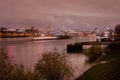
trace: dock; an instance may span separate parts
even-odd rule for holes
[[[120,41],[106,41],[100,42],[102,41],[97,42],[96,41],[92,42],[77,42],[73,44],[68,44],[67,47],[67,52],[70,53],[79,53],[83,51],[83,46],[86,45],[106,45],[106,46],[112,43],[119,43]]]
[[[111,41],[99,42],[93,41],[95,42],[78,42],[73,45],[107,45],[115,41]]]

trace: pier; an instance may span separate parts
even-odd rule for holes
[[[68,44],[67,47],[67,52],[70,53],[79,53],[83,51],[83,46],[86,45],[106,45],[106,46],[112,43],[116,43],[120,42],[120,41],[108,41],[100,42],[102,41],[98,42],[94,41],[95,42],[77,42],[73,44]]]

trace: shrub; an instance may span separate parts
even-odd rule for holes
[[[12,62],[8,57],[7,53],[4,52],[4,49],[0,49],[0,80],[33,80],[33,76],[32,72],[28,71],[25,71],[23,65],[19,65],[12,63]]]
[[[13,66],[9,59],[7,55],[8,54],[4,52],[4,49],[0,49],[0,79],[5,80],[9,80],[11,78],[11,74],[12,72]]]
[[[102,56],[102,50],[101,46],[93,46],[88,49],[84,51],[86,52],[84,52],[89,58],[89,62],[93,62],[94,61],[99,57],[100,57],[101,54]]]
[[[62,55],[57,52],[52,52],[44,53],[41,59],[39,59],[39,60],[35,66],[35,70],[33,71],[25,70],[23,65],[19,65],[12,63],[11,62],[7,55],[7,53],[5,53],[3,49],[0,49],[0,80],[63,80],[64,76],[71,76],[72,74],[72,69],[68,63],[67,62],[66,57]]]
[[[114,42],[110,44],[109,44],[106,51],[107,54],[114,53],[115,54],[116,53],[120,53],[120,42]]]
[[[64,76],[67,76],[72,75],[72,70],[68,63],[67,62],[66,58],[64,58],[66,57],[62,55],[57,52],[47,52],[49,53],[44,53],[42,57],[42,60],[41,58],[35,66],[36,78],[39,80],[40,80],[40,79],[36,77],[41,77],[45,79],[46,80],[63,80]]]

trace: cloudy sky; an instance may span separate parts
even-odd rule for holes
[[[108,27],[115,28],[113,27],[117,24],[120,24],[120,0],[0,0],[0,27],[20,27],[18,28],[24,27],[28,27],[32,25],[40,29],[46,28],[49,26],[51,26],[55,28],[60,28],[64,29],[67,28],[84,29],[93,29],[94,27],[98,27],[102,29],[106,27]]]

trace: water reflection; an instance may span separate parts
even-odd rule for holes
[[[65,50],[66,49],[66,45],[69,43],[71,43],[71,40],[52,40],[36,41],[26,41],[26,39],[21,39],[17,41],[17,39],[12,39],[14,40],[10,39],[4,39],[0,40],[0,48],[4,48],[8,54],[10,58],[12,58],[15,63],[20,64],[22,64],[26,67],[33,67],[34,64],[42,54],[44,52],[54,50],[55,48],[58,49],[59,52],[61,52]]]
[[[3,40],[0,40],[0,45],[1,43],[0,47],[1,49],[1,47],[5,49],[9,56],[14,62],[18,64],[22,64],[27,68],[33,69],[33,67],[34,65],[41,56],[43,53],[44,52],[49,51],[53,51],[55,48],[59,50],[58,51],[62,54],[67,54],[67,55],[68,58],[67,58],[69,62],[72,66],[74,70],[74,76],[70,78],[69,79],[69,80],[73,80],[80,75],[89,68],[89,65],[84,62],[88,59],[87,58],[85,55],[81,54],[68,54],[66,52],[66,45],[74,41],[70,40],[53,40],[37,41],[25,41],[21,39],[21,41],[19,40],[18,42],[15,38],[14,41],[7,39]],[[68,80],[68,78],[65,79]]]
[[[87,62],[86,64],[86,60],[88,60],[88,58],[83,54],[79,54],[75,53],[77,54],[69,54],[68,56],[68,60],[71,65],[73,69],[73,77],[65,79],[68,80],[75,80],[76,77],[78,77],[84,73],[82,72],[85,72],[90,66]]]

